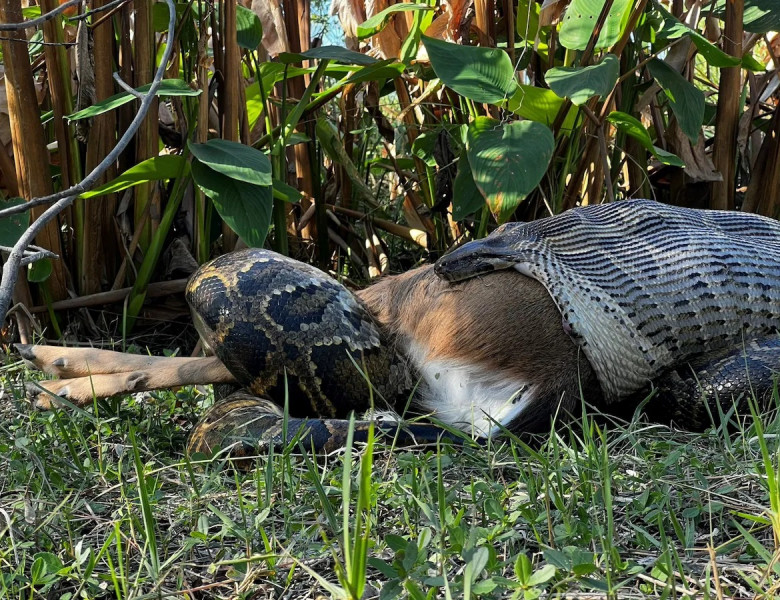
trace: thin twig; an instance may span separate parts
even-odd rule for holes
[[[82,0],[69,0],[56,8],[34,19],[33,19],[19,23],[12,23],[0,24],[0,31],[17,31],[36,27],[54,18],[69,8],[81,4]]]
[[[128,287],[52,302],[50,306],[35,306],[29,309],[31,313],[38,313],[45,312],[50,308],[54,310],[67,310],[112,304],[122,302],[129,295],[133,288]],[[153,298],[181,293],[185,290],[188,279],[173,280],[150,283],[147,289],[146,298]]]
[[[34,245],[30,245],[27,249],[24,250],[25,256],[29,256],[35,254],[44,254],[48,258],[59,258],[58,255],[48,250]],[[0,245],[0,252],[9,252],[14,251],[12,247]]]
[[[14,246],[3,267],[2,278],[0,282],[0,314],[4,320],[11,301],[13,291],[24,256],[24,251],[46,224],[74,202],[77,197],[95,186],[104,173],[118,158],[137,132],[155,98],[166,71],[167,65],[173,53],[174,44],[169,40],[152,83],[133,120],[114,148],[93,171],[86,176],[81,182],[64,191],[26,203],[36,202],[40,204],[55,201],[24,233]],[[175,28],[176,14],[174,0],[165,0],[169,13],[168,33],[171,39]]]
[[[142,100],[145,96],[144,93],[138,91],[130,86],[125,82],[121,78],[118,72],[114,72],[113,77],[114,81],[124,90],[137,98]]]

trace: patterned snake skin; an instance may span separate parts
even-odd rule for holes
[[[232,456],[243,455],[269,444],[282,446],[304,430],[309,431],[304,445],[323,452],[343,445],[350,411],[361,413],[373,408],[394,409],[411,396],[417,376],[377,326],[368,311],[350,291],[318,269],[264,249],[249,249],[224,255],[202,266],[192,277],[185,293],[201,338],[251,395],[269,396],[282,403],[286,396],[290,418],[285,439],[280,407],[267,400],[240,393],[216,404],[195,427],[189,439],[189,452],[209,452],[235,444]],[[429,425],[398,425],[379,421],[377,428],[404,442],[434,441],[449,434]],[[369,422],[357,421],[355,441],[365,438]]]
[[[754,215],[676,208],[643,199],[575,209],[549,219],[504,225],[486,238],[467,244],[437,261],[436,273],[453,282],[511,267],[543,283],[563,315],[564,328],[579,343],[597,376],[607,403],[637,405],[652,384],[657,393],[648,405],[649,413],[700,429],[719,410],[718,397],[748,395],[769,396],[780,361],[780,223]],[[250,393],[284,399],[287,389],[290,417],[288,439],[304,427],[310,427],[309,443],[321,450],[343,444],[346,414],[371,408],[404,408],[418,377],[354,294],[316,269],[266,250],[252,249],[223,256],[203,266],[193,277],[186,293],[202,338]],[[246,451],[256,444],[282,441],[279,412],[272,406],[243,396],[215,406],[192,431],[190,451],[213,450],[238,440]],[[407,434],[413,439],[433,440],[442,430],[419,426]],[[363,433],[368,425],[361,421],[356,430]]]

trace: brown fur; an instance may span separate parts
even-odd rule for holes
[[[559,404],[569,413],[578,405],[581,389],[591,399],[599,390],[594,374],[575,343],[563,330],[560,314],[548,293],[539,282],[513,271],[503,271],[453,284],[440,279],[429,266],[384,279],[357,293],[381,326],[401,348],[412,341],[427,348],[429,360],[454,359],[490,370],[498,376],[527,382],[539,387],[535,404],[522,415],[518,427],[526,430],[547,428],[550,415]],[[136,356],[106,351],[30,346],[20,348],[23,357],[61,380],[40,383],[51,393],[63,394],[79,405],[91,403],[92,398],[186,384],[232,382],[234,378],[217,359],[177,359]],[[39,392],[34,399],[38,408],[51,408],[52,394]]]
[[[565,411],[572,412],[579,403],[582,391],[589,401],[596,401],[600,395],[598,384],[590,366],[575,343],[563,330],[561,315],[546,289],[538,281],[511,270],[503,271],[457,283],[450,283],[436,276],[431,265],[380,281],[357,294],[375,316],[384,330],[397,337],[400,343],[413,341],[428,348],[428,360],[458,359],[494,372],[499,376],[528,382],[541,388],[537,401],[522,418],[518,426],[526,430],[545,428],[549,425],[549,414],[559,403]]]

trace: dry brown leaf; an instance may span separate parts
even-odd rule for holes
[[[669,150],[682,159],[686,165],[684,170],[687,180],[691,182],[710,182],[723,180],[722,174],[716,170],[710,155],[705,151],[704,137],[700,134],[695,147],[680,129],[675,118],[666,129],[665,136]]]
[[[276,57],[279,53],[289,51],[289,44],[280,2],[277,0],[252,0],[251,5],[251,10],[260,18],[263,29],[262,46],[270,58]]]
[[[568,5],[570,0],[545,0],[541,6],[540,10],[539,21],[539,26],[548,26],[557,23],[564,11]]]

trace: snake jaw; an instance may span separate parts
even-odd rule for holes
[[[493,253],[487,248],[472,245],[480,242],[471,242],[446,255],[437,261],[434,267],[435,273],[440,277],[450,282],[458,282],[485,274],[514,267],[515,263],[510,254],[505,256]]]

